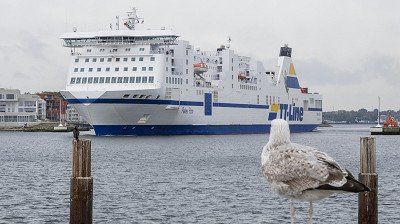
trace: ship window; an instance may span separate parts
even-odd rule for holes
[[[140,95],[139,98],[144,98],[146,96],[144,95]]]
[[[78,72],[78,68],[74,68],[74,72]]]
[[[148,95],[144,98],[147,99],[151,98],[152,95]]]
[[[186,65],[188,65],[188,60],[186,58]]]
[[[104,58],[100,58],[100,62],[104,62]]]
[[[111,79],[111,83],[116,83],[117,78],[116,77],[112,77]]]
[[[134,97],[132,98],[137,98],[138,95],[136,94],[132,96]]]
[[[136,59],[137,58],[133,57],[132,56],[131,61],[136,61]]]
[[[75,60],[76,63],[80,61],[79,60],[77,57]]]
[[[130,48],[126,48],[125,51],[127,52],[131,50]]]
[[[137,67],[133,67],[132,70],[133,71],[137,71]]]
[[[159,99],[160,97],[160,95],[157,95],[156,99]]]
[[[105,49],[101,49],[98,51],[103,52],[105,51]]]
[[[144,51],[146,49],[144,48],[140,48],[139,51]]]
[[[168,71],[168,67],[166,67],[166,71]]]
[[[188,84],[188,79],[186,79],[186,84]]]
[[[84,68],[80,68],[80,72],[84,72]]]
[[[128,98],[130,94],[125,94],[124,93],[123,98]]]
[[[87,52],[91,52],[91,49],[87,49]]]
[[[143,57],[139,57],[139,61],[143,61]]]
[[[124,71],[128,71],[128,67],[124,67]]]
[[[97,72],[101,72],[101,68],[97,68]]]
[[[86,84],[87,81],[87,77],[83,77],[82,80],[82,84]]]
[[[149,79],[149,83],[154,83],[154,76],[150,76]]]
[[[135,77],[129,77],[129,81],[130,83],[134,83],[135,81]]]
[[[70,83],[71,84],[75,84],[75,82],[76,78],[71,78]]]
[[[110,62],[112,61],[112,58],[107,58],[107,61]]]
[[[149,67],[149,71],[153,71],[153,67]]]
[[[146,71],[146,67],[142,67],[142,71]]]
[[[141,83],[141,77],[136,77],[136,83]]]
[[[123,77],[119,77],[118,76],[117,83],[122,83],[123,79]]]
[[[168,77],[166,77],[166,83],[168,83]]]
[[[147,77],[142,77],[142,83],[147,83]]]
[[[93,82],[93,83],[97,84],[99,81],[99,77],[94,77]]]
[[[87,71],[92,72],[93,70],[93,68],[89,68],[89,70]]]
[[[115,67],[115,71],[119,71],[119,67]]]
[[[86,57],[85,62],[89,62],[89,58],[87,58]]]
[[[113,51],[111,52],[117,52],[119,50],[115,48],[111,50]]]
[[[150,57],[150,61],[155,61],[155,57]]]
[[[108,66],[106,69],[106,72],[109,72],[110,70],[110,68]]]
[[[186,69],[186,74],[188,74],[188,69]]]
[[[93,58],[92,61],[93,62],[97,62],[97,58]]]
[[[128,58],[123,58],[123,61],[126,62],[128,61]]]
[[[110,77],[106,77],[105,79],[105,83],[110,83]]]
[[[118,62],[120,61],[120,58],[116,58],[115,61]]]
[[[129,77],[124,77],[123,79],[123,83],[128,83],[129,79]]]
[[[168,62],[168,57],[166,57],[166,62]]]
[[[188,50],[186,50],[186,55],[188,55]]]
[[[89,77],[88,80],[88,84],[91,84],[93,81],[93,77]]]
[[[78,77],[76,80],[76,84],[80,84],[81,82],[81,77]]]

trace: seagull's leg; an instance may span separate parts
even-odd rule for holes
[[[295,224],[296,220],[295,215],[295,209],[293,201],[291,201],[290,209],[291,217],[291,224]]]
[[[310,204],[308,212],[308,224],[312,224],[313,209],[313,203],[314,202],[310,201]]]

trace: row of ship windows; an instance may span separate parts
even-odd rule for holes
[[[93,62],[97,62],[99,59],[99,62],[105,62],[105,58],[91,58],[92,59],[91,61]],[[128,62],[129,58],[125,57],[126,58],[122,58],[123,63],[124,62]],[[121,60],[121,58],[117,57],[114,61],[116,62],[120,62]],[[113,61],[111,57],[109,57],[108,59],[107,57],[107,62],[111,62]],[[131,56],[130,61],[136,61],[136,57],[132,57]],[[140,57],[139,56],[138,61],[144,61],[144,57]],[[155,57],[150,57],[150,61],[153,62],[155,61]],[[77,63],[81,60],[79,58],[75,58],[75,63]],[[85,58],[84,62],[90,62],[90,59],[90,58]]]
[[[171,84],[178,84],[182,85],[183,83],[183,82],[182,78],[166,77],[166,83]],[[186,78],[186,84],[188,84],[188,80]]]
[[[240,89],[247,90],[251,90],[256,91],[257,90],[257,86],[242,85],[240,85]]]
[[[116,48],[112,49],[109,50],[112,52],[116,52],[119,50]],[[127,52],[131,51],[131,48],[126,48],[125,51]],[[103,48],[98,51],[102,52],[105,52],[105,49]],[[90,53],[91,51],[92,53],[92,49],[88,48],[90,49],[85,50]],[[139,51],[143,51],[146,49],[144,48],[139,48]]]
[[[72,77],[70,80],[70,84],[94,84],[101,83],[99,84],[108,83],[154,83],[154,76],[147,77],[147,76],[140,77],[140,76],[135,77],[131,76],[133,77]]]
[[[154,67],[141,67],[141,71],[154,71]],[[85,72],[85,68],[74,68],[74,72]],[[120,69],[119,67],[115,67],[114,70],[115,71],[117,72],[121,70]],[[106,70],[104,71],[108,72],[112,69],[109,67],[108,67],[104,69]],[[132,67],[132,71],[138,71],[138,68],[136,67]],[[123,71],[127,71],[130,69],[127,67],[123,67]],[[94,69],[92,68],[88,68],[88,72],[93,72]],[[102,70],[102,68],[97,68],[96,70],[97,72],[101,72]]]

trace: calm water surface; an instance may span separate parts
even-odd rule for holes
[[[141,137],[98,137],[88,134],[83,137],[92,139],[92,174],[94,178],[94,223],[290,223],[288,201],[279,197],[270,191],[260,173],[260,153],[268,139],[268,135],[193,136]],[[67,223],[69,219],[69,179],[71,172],[70,158],[72,137],[70,133],[22,133],[0,132],[0,223]],[[400,136],[377,136],[377,163],[379,178],[379,215],[380,223],[400,223]],[[359,151],[359,136],[369,136],[368,126],[341,125],[331,128],[320,128],[317,132],[296,134],[292,134],[292,141],[316,147],[332,156],[356,175],[358,174]],[[315,208],[315,223],[357,223],[357,195],[347,194],[334,196],[316,203]],[[296,203],[299,222],[304,223],[306,219],[307,203]]]

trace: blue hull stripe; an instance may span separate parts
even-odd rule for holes
[[[203,102],[189,101],[164,100],[146,99],[105,99],[99,98],[101,99],[67,99],[68,103],[73,104],[95,103],[104,104],[144,104],[167,105],[173,105],[194,106],[203,106],[204,104]],[[244,108],[267,109],[270,107],[267,105],[247,104],[225,103],[213,103],[213,107],[221,107]]]
[[[322,111],[322,108],[308,108],[308,111]]]
[[[93,125],[96,135],[102,136],[105,135],[210,135],[233,134],[253,134],[268,133],[270,130],[270,125],[262,124],[257,125]],[[314,130],[317,126],[316,124],[291,124],[290,127],[291,132],[309,132]]]

